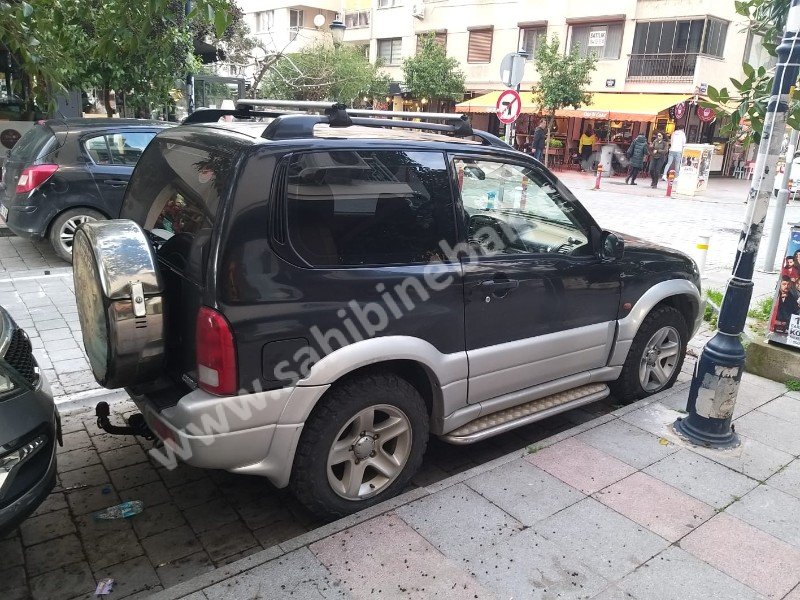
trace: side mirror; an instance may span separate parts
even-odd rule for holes
[[[607,231],[602,233],[601,241],[601,245],[599,253],[600,258],[604,260],[616,260],[622,258],[624,251],[624,241],[612,233]]]
[[[477,166],[468,166],[470,165],[464,167],[464,174],[468,177],[482,181],[485,180],[486,176],[485,172]]]

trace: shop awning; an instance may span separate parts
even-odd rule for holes
[[[650,121],[662,111],[691,97],[689,94],[599,93],[592,93],[592,103],[577,109],[571,108],[558,110],[555,116],[564,117],[642,121]],[[502,91],[494,91],[456,105],[456,112],[477,113],[495,113],[496,102]],[[521,92],[522,113],[539,113],[530,92]]]

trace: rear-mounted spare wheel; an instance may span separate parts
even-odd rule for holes
[[[120,219],[100,222],[88,222],[81,225],[75,234],[73,246],[73,264],[76,297],[84,344],[94,376],[101,385],[107,388],[119,388],[155,380],[161,372],[164,354],[163,285],[152,248],[142,228],[133,221]]]

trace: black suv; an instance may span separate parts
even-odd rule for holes
[[[159,133],[136,166],[118,221],[82,225],[75,239],[75,277],[84,340],[96,378],[107,387],[126,387],[164,447],[154,453],[168,467],[180,459],[192,465],[265,476],[279,487],[290,485],[297,497],[318,514],[338,517],[401,492],[420,464],[430,433],[454,444],[469,444],[609,395],[609,387],[626,402],[671,387],[682,366],[687,342],[701,319],[700,278],[694,261],[678,252],[602,230],[576,199],[544,166],[486,133],[472,130],[465,116],[349,110],[335,104],[264,101],[241,102],[236,111],[201,111],[182,126]],[[269,120],[264,122],[216,124],[223,115]]]
[[[127,184],[136,163],[150,140],[161,130],[174,124],[157,121],[101,118],[77,119],[57,119],[40,122],[23,135],[8,155],[0,183],[0,216],[16,235],[37,239],[48,238],[56,253],[70,263],[74,231],[80,223],[118,217]]]

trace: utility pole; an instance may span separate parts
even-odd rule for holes
[[[186,89],[187,109],[187,114],[191,115],[195,110],[194,74],[190,72],[186,75],[185,87]],[[184,5],[186,26],[189,29],[189,16],[193,8],[193,4],[192,0],[186,0]]]
[[[688,417],[677,419],[673,427],[678,434],[692,443],[714,448],[737,447],[739,441],[731,423],[745,360],[745,352],[740,339],[746,320],[753,287],[752,276],[775,179],[775,167],[784,136],[789,90],[796,82],[800,65],[800,0],[789,0],[790,8],[782,40],[777,49],[778,58],[771,95],[768,103],[751,186],[749,191],[746,219],[741,232],[732,277],[728,283],[718,320],[718,331],[705,346],[696,366],[690,388],[687,406]]]
[[[799,131],[792,128],[786,152],[784,172],[778,188],[773,193],[777,192],[776,197],[776,204],[773,216],[770,236],[767,241],[767,249],[762,271],[772,273],[776,271],[775,267],[778,245],[790,193],[788,186],[791,176],[791,170],[795,153],[797,149]],[[778,178],[775,183],[778,184]]]

